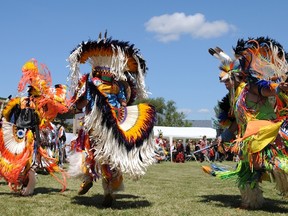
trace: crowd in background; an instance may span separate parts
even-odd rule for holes
[[[164,138],[160,134],[159,137],[155,139],[157,146],[157,154],[156,158],[158,162],[165,161],[170,161],[178,163],[183,163],[186,161],[197,161],[201,162],[206,161],[217,161],[221,162],[225,160],[237,161],[237,157],[231,153],[227,152],[223,149],[223,146],[219,146],[214,139],[207,139],[206,136],[203,136],[202,139],[174,139],[170,145],[169,139]]]

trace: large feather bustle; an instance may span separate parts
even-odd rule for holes
[[[10,116],[12,112],[13,109],[18,105],[20,108],[20,99],[22,98],[18,97],[15,97],[8,101],[4,108],[2,112],[2,116],[4,117],[6,121],[10,121]]]
[[[238,40],[236,45],[233,49],[235,53],[235,55],[242,55],[245,51],[249,49],[253,49],[260,46],[265,47],[265,46],[269,49],[270,44],[273,46],[278,47],[279,51],[281,50],[281,52],[282,52],[283,48],[283,47],[280,43],[273,39],[269,37],[256,37],[258,38],[249,37],[247,40],[241,39]],[[282,53],[282,54],[286,54],[284,53]],[[279,54],[280,56],[280,53]]]
[[[85,120],[84,125],[88,131],[95,125],[92,121],[98,117],[101,118],[102,125],[110,129],[111,127],[113,130],[114,136],[117,137],[119,143],[124,144],[128,151],[135,145],[137,146],[142,145],[142,141],[148,137],[153,131],[153,127],[156,120],[156,113],[155,109],[152,105],[148,104],[141,104],[134,106],[129,106],[125,107],[127,115],[125,118],[131,121],[134,118],[136,122],[134,123],[133,128],[129,128],[126,132],[123,128],[127,127],[127,120],[125,121],[126,125],[120,122],[113,109],[114,109],[109,103],[104,95],[97,89],[95,89],[96,93],[95,100],[95,104],[92,111],[87,115],[85,116]],[[137,133],[136,137],[132,137],[134,136],[129,134]],[[99,114],[93,112],[96,110],[99,110]]]
[[[286,73],[288,69],[287,55],[283,48],[281,44],[274,40],[268,37],[260,37],[256,38],[249,38],[246,41],[242,39],[238,40],[236,47],[234,48],[235,56],[240,59],[241,64],[243,71],[247,73],[247,75],[256,78],[257,80],[262,79],[268,80],[272,80],[276,78],[280,81],[285,81],[286,77],[287,77]]]
[[[99,141],[93,144],[95,152],[95,156],[96,160],[102,162],[100,163],[109,164],[113,168],[119,167],[123,173],[127,173],[136,178],[137,178],[145,174],[146,168],[154,162],[154,155],[155,145],[153,141],[153,123],[155,119],[154,112],[150,117],[148,112],[147,116],[138,119],[138,122],[142,122],[141,127],[137,121],[133,121],[135,125],[126,131],[125,131],[118,126],[115,117],[104,115],[100,108],[98,107],[96,102],[90,114],[85,117],[85,122],[84,126],[91,131],[91,143],[96,137]],[[139,109],[141,113],[142,108],[140,105]],[[136,109],[135,107],[131,107],[131,109]],[[147,119],[146,124],[144,119]]]
[[[14,135],[13,130],[14,125],[10,123],[3,120],[2,127],[0,133],[0,176],[4,177],[5,180],[11,184],[13,184],[17,187],[20,183],[20,175],[24,168],[32,157],[34,138],[33,140],[33,135],[31,131],[27,131],[25,138],[20,142],[15,139],[13,139]],[[6,147],[7,143],[9,143],[9,148]],[[13,146],[14,145],[17,147],[13,148]],[[15,153],[18,152],[18,154]]]
[[[230,98],[230,94],[228,93],[222,100],[218,102],[219,109],[219,113],[217,117],[219,122],[222,127],[226,127],[230,126],[231,122],[232,122],[236,119],[235,118],[232,114],[233,112],[233,108],[231,106]]]

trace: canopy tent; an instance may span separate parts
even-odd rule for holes
[[[154,126],[153,131],[154,129],[154,136],[155,138],[159,136],[159,134],[160,130],[163,134],[164,139],[165,138],[169,138],[170,150],[170,154],[172,155],[172,150],[171,146],[173,142],[173,139],[183,139],[183,143],[185,147],[186,143],[185,145],[185,139],[202,139],[204,135],[209,139],[215,139],[216,137],[216,129],[211,128],[207,127],[172,127],[158,126]],[[171,158],[171,163],[172,161],[172,157]]]
[[[204,135],[209,139],[215,139],[216,137],[216,129],[211,128],[207,127],[172,127],[158,126],[154,126],[154,135],[156,138],[159,134],[159,130],[160,131],[163,133],[163,137],[171,138],[169,139],[171,140],[175,138],[178,139],[201,139]]]

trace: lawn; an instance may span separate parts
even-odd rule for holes
[[[266,205],[260,210],[249,211],[238,208],[240,204],[240,195],[238,190],[234,181],[230,180],[219,180],[204,173],[201,168],[201,164],[194,161],[190,161],[182,164],[167,162],[163,162],[159,164],[155,164],[149,167],[146,175],[137,182],[125,177],[125,191],[116,195],[117,200],[111,208],[103,208],[101,204],[103,200],[103,193],[100,181],[93,184],[94,185],[86,195],[78,196],[77,193],[81,181],[78,179],[68,179],[68,186],[66,192],[60,193],[61,186],[52,176],[43,174],[38,174],[35,195],[28,197],[21,197],[11,192],[4,180],[0,180],[0,216],[25,215],[41,216],[52,215],[50,216],[83,215],[146,215],[169,216],[179,215],[183,216],[188,215],[221,215],[225,216],[232,215],[257,215],[261,216],[270,215],[288,215],[288,200],[282,199],[274,188],[274,184],[266,182],[261,185],[266,199]],[[236,164],[233,162],[222,162],[231,167]]]

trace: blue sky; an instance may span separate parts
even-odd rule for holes
[[[147,62],[148,70],[146,78],[146,85],[151,98],[162,97],[167,101],[171,100],[175,101],[178,111],[183,111],[188,119],[197,120],[208,120],[216,116],[213,109],[217,103],[226,93],[225,87],[218,82],[219,62],[208,53],[208,48],[217,46],[221,47],[227,54],[232,55],[232,48],[240,37],[245,39],[249,37],[268,36],[276,40],[287,49],[287,20],[288,2],[284,0],[269,2],[244,0],[240,1],[223,0],[219,1],[197,0],[161,0],[151,0],[139,1],[135,0],[109,1],[85,0],[78,1],[74,0],[49,0],[44,1],[34,0],[11,0],[1,2],[0,13],[0,25],[1,29],[0,38],[1,51],[0,66],[1,70],[0,89],[0,96],[4,97],[17,95],[17,85],[21,75],[21,67],[27,60],[34,58],[47,65],[52,74],[53,84],[61,83],[65,84],[69,71],[67,59],[71,51],[81,42],[90,39],[97,39],[99,33],[108,30],[108,36],[117,39],[131,42],[139,49]]]

